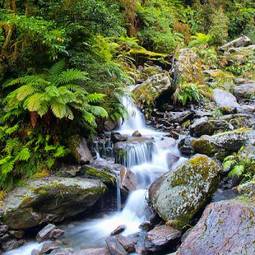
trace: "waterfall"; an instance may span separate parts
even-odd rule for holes
[[[130,193],[123,209],[121,211],[121,200],[119,184],[117,182],[117,207],[114,213],[98,216],[92,219],[86,219],[86,221],[73,222],[70,226],[65,226],[65,236],[64,241],[70,244],[76,250],[87,248],[93,248],[100,247],[105,245],[105,239],[114,229],[123,224],[127,227],[123,234],[128,235],[138,232],[140,224],[146,220],[146,212],[147,202],[146,198],[149,185],[160,176],[171,168],[178,164],[184,159],[180,157],[175,141],[163,145],[162,142],[167,140],[165,134],[152,129],[146,126],[144,116],[135,105],[130,97],[126,96],[123,99],[123,104],[126,108],[129,116],[124,122],[118,131],[131,137],[134,131],[139,131],[146,140],[137,140],[126,147],[126,154],[122,163],[132,170],[136,176],[138,184],[136,190]],[[37,247],[40,245],[33,243],[26,247],[28,252],[24,252],[24,246],[18,249],[6,254],[11,255],[19,254],[26,255],[31,255],[31,247]],[[169,166],[168,158],[169,154],[173,155],[180,160]],[[99,142],[96,147],[96,151],[105,153],[107,147],[100,148]]]

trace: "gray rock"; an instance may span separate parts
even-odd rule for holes
[[[70,150],[71,154],[78,164],[79,163],[90,163],[93,161],[93,157],[90,150],[89,150],[86,139],[77,135],[73,135],[75,136],[69,137],[67,143],[68,143],[68,147]]]
[[[5,251],[9,251],[17,248],[25,244],[25,240],[20,240],[12,239],[6,242],[2,243],[1,242],[2,249]]]
[[[45,240],[53,240],[57,239],[63,235],[64,233],[64,231],[58,228],[53,224],[47,224],[43,229],[39,231],[36,237],[37,241],[40,242],[44,241]]]
[[[137,130],[134,132],[133,132],[132,136],[135,137],[142,137],[142,134]]]
[[[204,212],[202,217],[192,230],[189,233],[187,237],[181,245],[177,252],[177,255],[199,255],[197,254],[210,255],[214,254],[231,255],[242,254],[251,255],[255,254],[255,247],[254,243],[255,237],[255,224],[254,220],[255,210],[254,202],[250,201],[236,200],[228,200],[210,204]]]
[[[249,99],[255,96],[255,82],[251,82],[253,83],[248,83],[237,86],[234,89],[234,95],[239,99]]]
[[[127,141],[128,137],[128,136],[120,134],[121,133],[116,132],[112,132],[111,135],[111,141],[114,143],[120,142]]]
[[[243,47],[247,46],[251,44],[251,40],[246,36],[245,37],[244,35],[232,41],[227,43],[219,48],[220,51],[228,51],[229,49],[235,47],[233,48]]]
[[[217,188],[219,181],[219,175],[222,169],[220,165],[215,161],[204,155],[195,155],[176,169],[169,172],[162,176],[151,185],[149,189],[149,199],[153,207],[162,219],[175,228],[181,228],[188,224],[194,216],[203,206]]]
[[[213,134],[225,131],[242,128],[251,128],[254,124],[254,119],[252,115],[244,114],[228,114],[230,115],[225,115],[216,119],[214,118],[210,118],[206,117],[195,120],[193,124],[190,127],[190,132],[192,136],[199,137],[203,135],[213,135]]]
[[[121,244],[124,249],[129,253],[131,253],[135,251],[136,238],[135,238],[131,236],[127,236],[120,235],[116,236],[117,241]]]
[[[111,232],[111,236],[114,236],[119,234],[125,231],[126,227],[125,225],[121,225],[119,226],[114,230]]]
[[[213,92],[213,99],[218,107],[224,112],[229,113],[235,112],[240,106],[237,102],[237,100],[235,96],[229,92],[225,91],[221,89],[214,89]]]
[[[192,145],[193,149],[195,152],[204,154],[210,156],[214,156],[219,159],[221,160],[225,157],[235,152],[238,152],[243,145],[251,143],[255,140],[255,131],[251,130],[241,129],[236,130],[222,133],[221,133],[211,136],[204,135],[197,139],[193,139],[192,141]]]
[[[189,136],[185,136],[187,137],[182,138],[178,144],[178,147],[180,151],[183,155],[188,156],[193,155],[195,153],[192,146],[192,140],[193,138]]]
[[[148,232],[147,236],[148,240],[152,243],[154,247],[153,250],[154,251],[160,250],[166,246],[169,245],[174,242],[181,237],[181,231],[175,229],[169,226],[165,225],[160,225],[162,226],[157,226],[153,229]]]
[[[106,239],[106,243],[111,255],[126,255],[128,254],[124,248],[120,243],[115,237],[109,237]]]
[[[189,111],[185,111],[181,112],[170,112],[166,113],[166,117],[169,122],[172,123],[177,123],[181,124],[192,117],[193,116],[193,112]]]
[[[59,222],[66,218],[73,216],[85,211],[96,203],[97,200],[103,195],[106,190],[106,186],[101,181],[97,180],[81,178],[48,177],[40,180],[31,180],[27,182],[25,186],[16,188],[11,192],[9,193],[4,201],[4,222],[12,229],[25,229],[37,226],[49,222]]]

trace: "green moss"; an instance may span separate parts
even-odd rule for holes
[[[102,181],[103,183],[108,184],[114,184],[116,182],[116,178],[113,173],[111,173],[106,169],[98,169],[90,166],[87,166],[83,167],[84,174],[88,177],[95,177]]]

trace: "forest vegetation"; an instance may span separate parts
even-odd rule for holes
[[[127,86],[139,80],[138,66],[151,62],[168,67],[170,59],[178,55],[182,48],[191,48],[198,53],[201,59],[200,65],[221,66],[218,56],[218,47],[230,40],[245,34],[255,43],[255,8],[253,0],[101,0],[0,0],[0,85],[0,190],[4,191],[9,190],[27,178],[39,176],[46,176],[57,167],[61,158],[67,158],[70,151],[67,143],[68,137],[79,134],[89,139],[103,131],[105,120],[119,121],[125,117],[126,112],[121,102],[121,98]],[[174,95],[175,103],[184,105],[191,101],[198,102],[210,96],[210,90],[199,77],[190,76],[178,81],[178,87]],[[253,79],[254,63],[252,59],[246,65],[225,67],[217,75],[218,82],[215,86],[221,86],[224,80],[244,75]]]

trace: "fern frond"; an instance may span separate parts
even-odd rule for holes
[[[29,160],[31,156],[30,152],[28,148],[24,148],[16,155],[15,160],[16,161],[27,161]]]
[[[65,117],[66,117],[67,112],[67,108],[65,104],[60,103],[56,101],[51,104],[51,109],[53,113],[57,118],[61,119]]]
[[[96,124],[95,117],[92,113],[85,111],[84,110],[83,115],[84,120],[92,126],[94,127],[98,126]]]
[[[62,72],[63,72],[63,71],[65,67],[65,62],[63,58],[62,60],[61,60],[53,65],[49,70],[48,72],[51,76],[55,76],[58,75]]]
[[[108,113],[107,112],[103,107],[97,106],[90,106],[90,108],[89,109],[92,114],[98,117],[106,118],[108,117]]]
[[[101,101],[102,101],[102,99],[106,96],[105,94],[95,93],[90,93],[92,94],[88,94],[86,97],[86,98],[89,104],[90,103],[97,103]]]
[[[38,92],[38,89],[37,89],[30,84],[31,85],[24,85],[17,89],[16,90],[16,98],[18,101],[22,101],[27,97],[35,93],[36,92]]]
[[[75,69],[71,69],[63,72],[57,77],[56,82],[57,85],[61,85],[71,83],[77,81],[85,81],[89,78],[87,78],[87,73],[85,72],[80,71]]]

